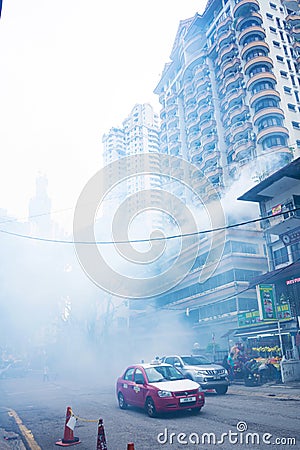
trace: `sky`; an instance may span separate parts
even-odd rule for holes
[[[159,112],[158,98],[153,91],[169,58],[180,20],[194,16],[196,12],[203,13],[207,0],[126,0],[113,0],[109,2],[97,0],[4,0],[0,28],[0,146],[2,157],[0,168],[0,207],[21,220],[25,220],[28,214],[28,203],[35,190],[35,178],[40,172],[48,176],[48,192],[52,201],[53,219],[64,226],[69,226],[72,213],[78,197],[85,184],[102,167],[102,135],[112,127],[120,125],[136,103],[149,103]],[[62,209],[70,209],[65,214]]]

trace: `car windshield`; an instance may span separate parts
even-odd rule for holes
[[[183,375],[174,367],[161,365],[162,366],[156,366],[145,369],[146,375],[149,383],[154,383],[164,381],[170,381],[184,379]]]
[[[181,357],[181,358],[185,364],[190,365],[210,365],[211,363],[206,357],[202,356],[183,356],[185,357]]]

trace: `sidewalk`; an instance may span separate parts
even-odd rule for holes
[[[245,385],[243,381],[235,381],[230,385],[228,393],[229,392],[245,395],[251,394],[257,395],[277,397],[283,398],[291,400],[295,400],[300,401],[300,381],[280,384],[272,383],[266,383],[261,385],[255,386],[250,387]]]

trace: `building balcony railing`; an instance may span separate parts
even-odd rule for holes
[[[293,27],[295,26],[299,26],[300,24],[300,13],[299,11],[288,15],[286,18],[286,22]]]
[[[256,102],[261,99],[264,98],[272,98],[276,99],[281,100],[281,98],[279,92],[274,89],[266,89],[258,92],[253,95],[252,96],[250,99],[250,106],[253,107],[254,107]]]
[[[230,29],[226,29],[217,39],[216,51],[219,52],[221,48],[222,49],[224,45],[228,45],[233,39],[234,35],[234,31]]]
[[[254,66],[259,64],[260,65],[262,64],[266,66],[270,69],[273,68],[273,62],[271,58],[267,56],[257,56],[247,62],[244,67],[244,71],[247,75]]]
[[[258,132],[257,137],[257,143],[261,143],[263,140],[271,135],[275,135],[273,134],[280,135],[289,136],[289,132],[288,129],[282,126],[271,126],[266,128],[265,128]]]
[[[253,49],[260,50],[264,51],[266,54],[269,53],[270,49],[269,45],[264,41],[262,40],[257,41],[251,42],[244,46],[241,52],[241,57],[242,59],[246,59],[249,52],[253,50]]]
[[[203,149],[203,151],[209,150],[215,147],[217,140],[217,136],[214,132],[213,134],[207,134],[202,136],[201,138],[201,142]]]
[[[256,36],[259,36],[261,40],[264,40],[266,36],[266,32],[264,28],[262,26],[258,25],[251,25],[243,30],[240,34],[238,38],[238,41],[239,45],[244,46],[244,43],[247,38],[253,34]]]
[[[251,20],[253,23],[253,21],[257,22],[257,25],[261,25],[263,23],[263,19],[261,14],[258,12],[252,12],[251,16]],[[244,16],[240,17],[239,17],[236,22],[236,29],[238,33],[241,29],[244,23],[250,19],[247,17],[242,17]]]
[[[224,65],[223,66],[221,69],[222,76],[225,77],[229,72],[236,71],[240,68],[240,59],[236,57]]]
[[[263,117],[267,117],[269,115],[282,117],[283,118],[285,114],[284,115],[284,111],[280,108],[276,107],[267,107],[269,108],[265,108],[259,111],[254,115],[253,120],[254,125],[256,125],[257,121]]]
[[[228,28],[232,22],[232,19],[230,15],[226,16],[228,17],[223,17],[219,22],[216,27],[216,33],[219,37],[225,30],[226,32]]]
[[[257,0],[236,0],[236,4],[233,9],[233,16],[236,18],[247,15],[249,15],[253,12],[257,12],[259,9],[259,4]]]
[[[238,52],[238,51],[237,47],[235,43],[230,43],[232,44],[227,44],[227,45],[223,47],[216,61],[217,66],[219,66],[224,63],[229,59],[232,59],[233,56],[237,56]]]
[[[254,84],[261,81],[270,80],[275,81],[273,82],[277,83],[277,80],[275,75],[270,71],[271,72],[260,72],[256,74],[248,80],[246,86],[247,90],[251,90]]]

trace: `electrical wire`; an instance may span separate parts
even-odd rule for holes
[[[157,241],[164,241],[176,239],[201,235],[205,234],[218,232],[234,228],[259,222],[270,219],[270,218],[280,216],[289,213],[295,212],[300,210],[300,207],[277,213],[272,216],[267,216],[254,219],[230,225],[189,233],[179,234],[160,237],[152,238],[126,240],[112,241],[86,241],[62,240],[46,238],[22,234],[0,229],[1,233],[17,237],[29,239],[38,241],[55,243],[64,244],[71,244],[94,245],[109,245],[152,242]]]

